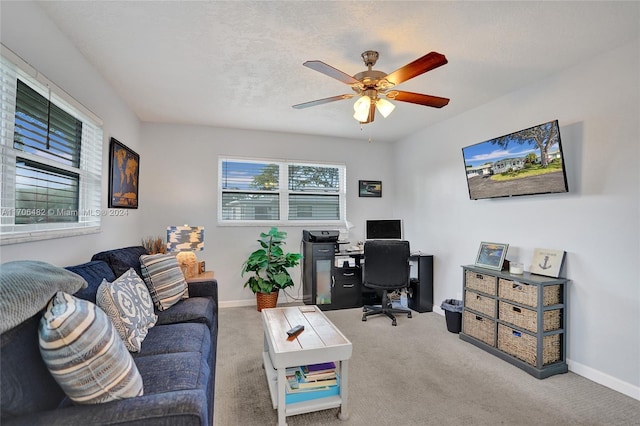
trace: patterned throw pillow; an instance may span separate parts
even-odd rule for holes
[[[143,341],[147,334],[149,329],[155,325],[157,318],[154,312],[154,305],[148,290],[143,280],[136,273],[132,267],[112,283],[104,280],[97,290],[96,300],[98,305],[107,315],[114,325],[117,332],[124,342],[128,350],[132,352],[139,352]]]
[[[144,255],[140,256],[142,275],[147,286],[153,301],[158,310],[162,311],[172,306],[184,298],[188,298],[188,287],[183,274],[175,257],[170,254],[156,254],[154,255]]]
[[[132,357],[119,337],[106,314],[93,303],[75,297],[63,292],[58,292],[50,301],[40,322],[39,329],[39,343],[41,355],[51,374],[69,398],[77,404],[95,404],[143,395],[143,386],[142,379]]]

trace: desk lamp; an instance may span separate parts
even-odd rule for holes
[[[201,251],[204,247],[204,227],[200,226],[196,227],[191,227],[187,224],[182,226],[171,226],[167,227],[167,252],[176,252],[176,258],[186,278],[191,278],[197,275],[197,257],[194,251]]]

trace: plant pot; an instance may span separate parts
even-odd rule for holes
[[[269,294],[263,293],[259,293],[261,292],[256,293],[257,309],[258,311],[262,311],[262,309],[269,308],[275,308],[277,304],[278,294],[278,290],[274,290]]]

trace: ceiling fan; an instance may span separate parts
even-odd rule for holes
[[[448,62],[445,56],[436,52],[431,52],[400,68],[389,74],[371,69],[376,64],[379,55],[377,51],[367,50],[360,55],[368,69],[364,71],[351,76],[321,61],[315,60],[304,62],[303,65],[349,85],[355,93],[345,94],[294,105],[293,108],[300,109],[340,100],[350,99],[356,96],[360,96],[354,105],[354,118],[362,124],[373,122],[376,107],[385,118],[392,112],[395,107],[388,99],[439,108],[443,107],[449,103],[449,99],[424,94],[395,90],[395,86],[412,78],[443,65]]]

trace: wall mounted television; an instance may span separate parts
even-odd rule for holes
[[[465,166],[469,196],[472,200],[527,195],[568,192],[567,182],[558,121],[555,120],[463,148],[462,150]]]
[[[403,233],[402,220],[398,219],[385,219],[381,220],[366,220],[366,240],[383,239],[394,239],[401,240],[403,237]]]

